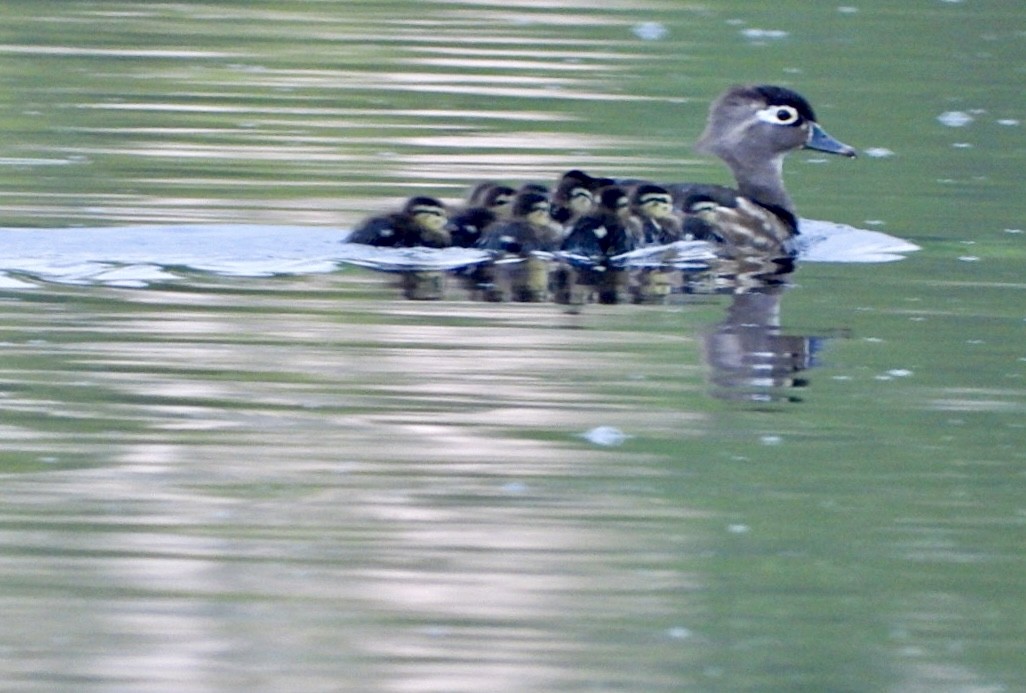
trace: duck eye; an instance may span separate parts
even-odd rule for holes
[[[792,125],[797,123],[800,119],[800,115],[795,107],[789,106],[771,106],[757,112],[757,116],[759,120],[772,124],[781,125]]]

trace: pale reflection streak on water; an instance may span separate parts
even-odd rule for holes
[[[4,313],[19,312],[21,325],[4,336],[5,363],[17,364],[20,386],[4,393],[8,453],[37,469],[7,480],[3,521],[9,531],[3,565],[7,581],[31,586],[34,597],[13,606],[26,625],[21,639],[40,648],[3,673],[52,684],[66,671],[104,688],[179,685],[198,691],[239,670],[317,685],[379,675],[386,690],[549,690],[591,679],[657,683],[680,664],[679,642],[666,633],[678,624],[683,594],[698,587],[695,576],[666,567],[699,540],[687,527],[699,514],[664,499],[657,486],[665,470],[658,457],[588,445],[576,434],[611,421],[638,436],[697,435],[707,425],[699,414],[632,405],[664,387],[663,375],[700,388],[698,367],[647,361],[630,331],[604,329],[588,316],[565,316],[554,306],[357,302],[345,313],[332,277],[291,280],[274,292],[126,291],[71,290],[42,296],[30,315],[19,297],[4,302]],[[609,633],[641,638],[635,667],[611,674],[600,657]],[[664,337],[669,346],[697,359],[697,345],[688,338]],[[298,679],[294,666],[302,660],[312,664]],[[53,387],[66,393],[58,402],[47,395]],[[652,529],[663,523],[676,529],[667,535]]]

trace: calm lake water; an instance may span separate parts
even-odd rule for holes
[[[997,692],[1026,690],[1026,295],[1026,213],[1023,208],[1026,6],[994,0],[832,3],[525,0],[174,2],[6,0],[0,17],[0,239],[9,254],[22,226],[54,231],[55,247],[40,261],[61,278],[16,273],[0,292],[0,605],[0,681],[21,691],[792,691]],[[884,264],[804,263],[790,287],[772,295],[690,296],[663,306],[565,306],[402,301],[389,276],[251,249],[267,263],[239,267],[227,240],[205,265],[129,244],[156,267],[151,281],[116,281],[60,264],[69,227],[271,224],[330,245],[362,217],[415,193],[457,200],[475,179],[551,180],[568,167],[664,180],[728,181],[724,167],[691,151],[710,100],[729,83],[781,82],[806,94],[829,132],[867,153],[853,162],[797,153],[785,167],[801,215],[887,232],[923,246],[906,260]]]

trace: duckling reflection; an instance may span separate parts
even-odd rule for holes
[[[766,286],[758,290],[734,294],[725,319],[703,337],[704,359],[710,368],[711,394],[720,399],[760,402],[782,401],[799,402],[802,398],[793,391],[809,385],[802,373],[816,364],[816,356],[825,341],[824,337],[780,334],[780,305],[785,286]]]

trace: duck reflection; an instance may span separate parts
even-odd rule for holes
[[[782,296],[787,287],[783,283],[774,282],[756,286],[748,286],[734,294],[724,319],[703,336],[704,359],[710,369],[711,393],[714,397],[731,400],[761,402],[783,401],[798,402],[802,399],[796,391],[809,385],[804,372],[816,363],[816,357],[827,338],[822,337],[781,334],[780,309]]]

